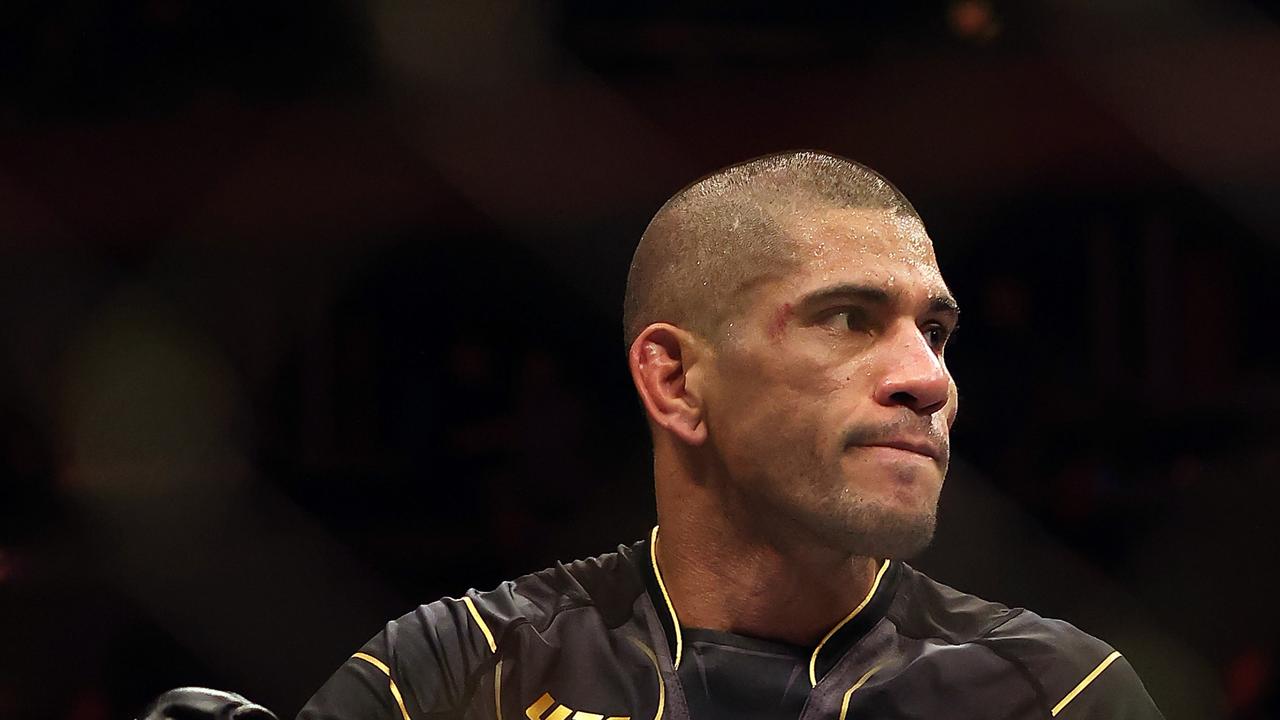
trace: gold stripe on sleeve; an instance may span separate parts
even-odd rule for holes
[[[816,673],[816,661],[824,645],[839,630],[860,613],[875,595],[883,576],[890,565],[890,561],[885,559],[876,575],[869,591],[865,598],[854,608],[852,612],[831,629],[822,639],[812,653],[809,665],[809,678],[812,686],[816,687],[817,682]]]
[[[401,694],[394,680],[391,676],[389,667],[384,663],[372,656],[362,652],[357,652],[351,658],[364,660],[384,673],[388,678],[391,692],[399,707],[402,714],[403,720],[411,720],[408,713]]]
[[[1121,656],[1120,652],[1114,651],[1105,659],[1091,672],[1053,708],[1051,714],[1055,717],[1082,691],[1088,686],[1117,659]]]
[[[478,612],[472,599],[468,596],[463,596],[462,600],[466,606],[469,612],[480,628],[483,634],[486,639],[491,652],[496,653],[496,644],[493,636],[489,628]]]

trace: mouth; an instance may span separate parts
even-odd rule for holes
[[[908,439],[894,439],[862,444],[861,447],[878,447],[895,449],[923,456],[936,461],[940,460],[943,455],[939,447],[925,441]]]

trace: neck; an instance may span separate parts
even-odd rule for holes
[[[722,498],[709,498],[706,484],[672,498],[659,495],[660,536],[655,550],[661,576],[681,625],[724,631],[812,647],[868,598],[880,564],[872,558],[854,556],[800,541],[790,541],[735,523]]]

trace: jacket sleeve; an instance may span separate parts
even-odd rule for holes
[[[1065,720],[1164,720],[1162,715],[1129,662],[1117,651],[1112,651],[1056,703],[1053,717]]]
[[[982,643],[1016,665],[1041,699],[1041,717],[1056,720],[1164,720],[1162,715],[1129,662],[1111,646],[1064,621],[1042,618],[1032,613],[1023,611],[991,633]]]
[[[492,664],[492,648],[487,631],[469,597],[461,600],[445,599],[424,606],[390,623],[343,663],[306,704],[297,717],[301,720],[440,720],[461,716],[467,699],[464,695],[470,676]]]

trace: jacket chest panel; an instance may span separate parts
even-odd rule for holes
[[[492,670],[482,676],[471,698],[465,717],[477,720],[648,720],[656,717],[662,705],[664,719],[673,718],[666,710],[667,686],[659,683],[658,660],[648,641],[625,629],[611,630],[589,618],[575,622],[558,621],[542,633],[525,624],[505,637]]]

